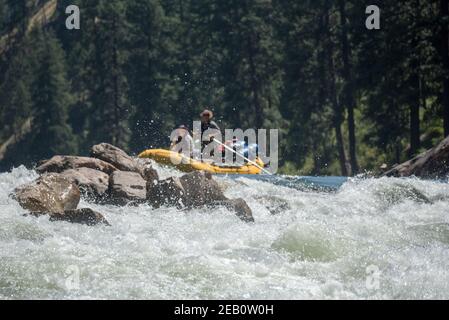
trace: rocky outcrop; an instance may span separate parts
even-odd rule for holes
[[[71,169],[88,168],[101,171],[107,174],[111,174],[113,172],[117,170],[117,168],[111,164],[99,159],[86,157],[68,156],[54,156],[54,157],[46,161],[35,169],[40,174],[50,172],[57,173],[61,173],[66,170]]]
[[[146,181],[142,178],[140,174],[135,172],[116,171],[111,174],[109,181],[109,201],[114,204],[121,205],[125,205],[131,202],[137,203],[145,201],[147,193],[146,190]]]
[[[102,143],[92,147],[91,152],[91,156],[98,159],[102,160],[111,164],[119,170],[124,171],[137,172],[138,170],[136,163],[136,161],[122,150],[112,145],[106,143]]]
[[[165,205],[172,206],[176,206],[179,208],[183,207],[185,203],[185,195],[186,193],[181,183],[179,178],[175,177],[171,177],[167,179],[162,181],[148,180],[147,185],[147,200],[153,207],[158,208]]]
[[[110,224],[103,215],[91,209],[87,208],[75,210],[67,210],[62,213],[56,213],[50,214],[50,221],[64,221],[72,223],[83,224],[90,226],[93,226],[98,224],[102,224],[110,226]]]
[[[435,147],[427,151],[408,161],[396,166],[383,174],[383,176],[406,177],[411,176],[415,176],[423,178],[435,179],[448,177],[449,173],[449,137],[448,137]]]
[[[159,180],[159,176],[156,170],[148,163],[142,163],[138,165],[139,169],[139,172],[146,182],[147,181],[153,183],[157,182]]]
[[[76,209],[80,201],[80,191],[77,185],[68,179],[58,174],[47,174],[42,176],[33,182],[16,189],[13,196],[24,209],[35,212],[48,212],[52,213],[63,212],[67,210],[72,210]]]
[[[91,152],[91,156],[109,163],[121,171],[134,172],[140,173],[142,177],[146,180],[150,179],[154,180],[158,180],[158,175],[156,171],[152,168],[150,159],[140,159],[129,156],[126,152],[121,149],[109,144],[105,143],[101,143],[92,147]]]
[[[80,172],[75,169],[62,174],[54,173],[48,173],[43,175],[33,182],[20,187],[15,190],[13,196],[23,208],[30,211],[32,216],[40,216],[45,215],[49,216],[51,221],[65,221],[69,222],[90,225],[103,224],[110,225],[103,215],[90,209],[77,209],[80,199],[81,194],[77,183],[85,187],[95,187],[90,184],[96,182],[88,179],[88,174],[99,174],[88,171],[93,169],[80,168]],[[106,174],[99,172],[107,177]]]
[[[185,191],[184,204],[188,207],[197,207],[207,205],[216,201],[222,201],[227,200],[217,182],[213,180],[211,174],[200,171],[196,171],[191,173],[186,174],[180,178],[180,182]]]
[[[211,175],[201,171],[196,171],[185,175],[180,178],[175,177],[171,177],[165,180],[156,182],[149,180],[147,183],[147,198],[150,203],[155,206],[158,207],[162,205],[174,205],[184,207],[199,207],[211,204],[216,201],[222,201],[227,200],[217,182],[213,180]]]
[[[254,217],[253,219],[252,211],[246,202],[246,201],[240,198],[236,198],[238,199],[229,199],[212,203],[212,206],[223,206],[227,208],[229,210],[233,212],[242,220],[246,222],[254,222]]]
[[[110,226],[109,222],[105,218],[103,215],[91,209],[87,208],[72,210],[67,210],[63,212],[32,212],[30,215],[38,217],[38,216],[47,215],[50,217],[50,221],[64,221],[72,223],[83,224],[90,226],[93,226],[98,224],[102,224]]]
[[[80,193],[88,197],[88,199],[121,206],[146,202],[157,208],[166,205],[186,209],[223,206],[232,211],[245,222],[254,221],[250,207],[243,199],[228,199],[224,194],[219,184],[213,179],[211,174],[199,171],[192,172],[179,177],[171,177],[161,181],[156,171],[152,168],[150,159],[135,159],[129,156],[122,150],[109,144],[104,143],[92,147],[92,158],[71,156],[55,156],[51,159],[42,162],[35,171],[43,174],[39,179],[16,190],[15,197],[24,208],[38,215],[44,214],[49,215],[52,221],[65,221],[92,225],[100,223],[109,224],[102,215],[89,209],[76,210],[80,199]]]
[[[87,197],[91,199],[96,200],[102,199],[106,197],[109,186],[109,176],[105,173],[101,171],[93,169],[87,168],[78,168],[76,169],[71,169],[64,171],[60,175],[75,183],[79,188],[82,194]]]
[[[185,175],[180,178],[175,177],[171,177],[165,180],[156,182],[150,181],[147,182],[147,199],[150,204],[157,208],[164,205],[171,206],[175,206],[179,208],[194,208],[205,207],[214,208],[220,206],[224,206],[229,210],[235,212],[238,217],[247,222],[254,222],[251,209],[243,199],[229,199],[225,197],[220,187],[210,174],[201,171],[197,171]]]

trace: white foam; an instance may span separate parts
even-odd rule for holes
[[[118,208],[113,206],[93,205],[83,201],[82,206],[88,206],[104,214],[113,227],[90,227],[62,222],[50,222],[45,218],[23,217],[24,210],[7,196],[18,186],[36,178],[36,173],[22,167],[0,175],[0,298],[21,299],[53,298],[84,299],[103,298],[149,299],[203,298],[208,299],[232,298],[259,299],[306,299],[449,298],[449,185],[437,182],[392,178],[351,180],[335,193],[302,191],[249,179],[233,180],[222,178],[228,196],[245,198],[253,210],[256,223],[244,224],[232,213],[224,209],[199,209],[189,212],[169,208],[153,209],[148,206]],[[289,205],[273,216],[266,207],[273,197]],[[370,265],[379,270],[374,281],[366,271]],[[72,270],[79,270],[79,286],[72,286],[77,273]]]

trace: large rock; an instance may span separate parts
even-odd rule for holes
[[[91,148],[91,156],[112,164],[116,168],[121,171],[134,172],[140,173],[142,177],[146,180],[158,180],[158,174],[156,170],[152,168],[150,159],[144,159],[134,158],[130,156],[124,151],[119,148],[107,143],[103,143],[96,145]]]
[[[149,183],[153,183],[159,180],[159,176],[156,170],[152,167],[150,163],[146,162],[141,162],[143,163],[138,162],[138,171],[144,179],[145,180],[151,182]],[[149,160],[147,159],[138,159],[141,160]]]
[[[240,198],[236,198],[238,199],[232,199],[221,201],[215,202],[214,205],[224,206],[225,207],[229,210],[235,212],[238,217],[242,220],[246,222],[254,222],[254,217],[253,219],[252,211],[246,202],[246,201]]]
[[[107,193],[109,186],[109,176],[105,173],[101,171],[88,168],[78,168],[76,169],[70,169],[65,171],[61,173],[61,177],[62,176],[77,184],[82,194],[85,196],[96,199],[101,199],[105,197]]]
[[[180,182],[185,191],[184,200],[184,204],[188,207],[197,207],[207,205],[212,203],[215,201],[222,201],[227,200],[217,182],[213,180],[211,174],[200,171],[196,171],[191,173],[186,174],[180,178]]]
[[[110,164],[106,162],[99,159],[86,157],[68,156],[60,156],[58,155],[46,161],[35,169],[38,173],[42,173],[51,172],[60,173],[66,170],[71,169],[84,168],[88,168],[101,171],[107,174],[111,174],[113,172],[117,170],[117,168]]]
[[[410,160],[399,165],[384,173],[383,176],[389,176],[402,177],[415,176],[423,178],[430,178],[434,179],[439,178],[445,178],[449,173],[449,137],[448,137],[435,147],[425,152]]]
[[[91,226],[99,224],[104,224],[110,226],[109,222],[105,218],[102,214],[87,208],[72,210],[67,210],[63,212],[32,212],[31,215],[36,216],[48,215],[50,217],[50,221],[64,221],[68,222],[73,223],[83,224]]]
[[[116,171],[110,175],[109,184],[110,201],[115,204],[120,205],[125,205],[131,202],[142,202],[146,200],[146,181],[142,178],[140,174],[135,172]]]
[[[225,197],[220,187],[210,174],[203,172],[197,171],[185,175],[180,178],[172,177],[162,181],[153,181],[149,180],[147,183],[147,199],[150,204],[157,208],[163,205],[175,206],[179,208],[185,207],[190,208],[206,207],[213,208],[219,206],[223,206],[236,213],[238,217],[247,222],[254,222],[251,209],[243,199],[229,199]]]
[[[110,144],[104,143],[96,145],[91,148],[91,156],[98,159],[105,161],[111,164],[118,169],[122,171],[126,171],[137,172],[138,170],[135,160],[127,154],[122,150]]]
[[[147,198],[149,203],[156,208],[158,208],[163,205],[176,206],[179,208],[184,206],[185,198],[186,193],[181,183],[179,178],[175,177],[171,177],[163,181],[147,180]]]
[[[80,201],[80,191],[77,185],[68,179],[58,174],[51,173],[42,176],[35,181],[31,183],[18,188],[15,190],[14,197],[24,209],[35,212],[48,212],[52,213],[63,212],[67,210],[72,210],[76,209]]]

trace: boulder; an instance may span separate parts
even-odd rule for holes
[[[423,178],[429,178],[433,179],[444,178],[449,175],[449,137],[448,137],[435,147],[427,151],[408,161],[396,166],[383,174],[383,176],[406,177],[411,176],[415,176]]]
[[[146,181],[142,178],[140,174],[135,172],[116,171],[111,174],[109,181],[110,202],[117,205],[125,205],[131,202],[141,202],[146,200]]]
[[[76,209],[80,201],[80,191],[77,185],[68,179],[58,174],[45,174],[33,182],[16,189],[14,193],[14,197],[24,209],[31,211],[46,212],[53,213]]]
[[[134,172],[140,173],[142,177],[146,180],[152,179],[153,180],[158,180],[158,174],[156,170],[152,168],[151,161],[150,159],[144,159],[134,158],[130,156],[125,152],[117,147],[110,144],[104,143],[96,145],[91,148],[91,156],[93,157],[109,163],[121,171]]]
[[[227,200],[218,184],[212,177],[210,173],[206,173],[202,171],[197,171],[190,173],[186,174],[180,178],[180,182],[182,186],[185,191],[184,200],[184,204],[188,207],[197,207],[207,205],[212,203],[215,201],[222,201]]]
[[[37,167],[36,170],[40,174],[49,172],[60,173],[66,170],[71,169],[84,168],[88,168],[101,171],[107,174],[111,174],[113,172],[117,170],[117,168],[110,164],[106,162],[99,159],[86,157],[68,156],[55,156]]]
[[[159,180],[159,176],[157,171],[148,163],[140,165],[139,168],[139,172],[144,179],[145,180],[150,182],[153,183]]]
[[[211,204],[214,200],[225,200],[224,196],[211,196],[210,199],[206,199],[207,195],[216,193],[221,191],[209,175],[208,177],[202,172],[195,172],[186,175],[180,178],[176,177],[171,177],[167,179],[160,181],[148,179],[147,184],[147,199],[152,205],[158,207],[162,205],[170,205],[194,207],[203,206],[207,204]]]
[[[46,215],[50,216],[50,221],[64,221],[72,223],[84,224],[90,226],[100,224],[104,224],[110,226],[109,222],[105,219],[103,215],[97,212],[87,208],[72,210],[67,210],[63,212],[53,212],[55,213],[47,212],[32,212],[31,215],[35,216],[39,216]]]
[[[61,173],[61,177],[62,176],[77,184],[81,192],[84,196],[91,197],[95,199],[100,199],[106,196],[108,190],[109,184],[109,176],[105,173],[101,171],[93,169],[87,168],[78,168],[76,169],[70,169],[65,171]]]
[[[254,222],[254,217],[253,219],[252,211],[246,202],[246,201],[240,198],[236,198],[238,199],[230,199],[222,201],[218,201],[214,203],[216,205],[223,206],[227,208],[229,210],[235,212],[236,215],[242,220],[246,222]]]
[[[153,207],[158,208],[161,206],[166,205],[176,206],[180,208],[185,204],[185,195],[186,193],[181,183],[179,178],[175,177],[171,177],[167,179],[162,181],[150,180],[147,181],[147,200]]]
[[[91,148],[91,156],[98,159],[102,160],[111,164],[119,170],[124,171],[137,172],[138,170],[135,160],[119,148],[107,143],[103,143],[96,145]]]
[[[249,222],[254,222],[251,209],[243,199],[229,199],[225,197],[217,182],[213,180],[210,174],[201,171],[197,171],[185,175],[180,178],[172,177],[162,181],[155,181],[149,180],[147,183],[147,199],[150,204],[157,208],[163,205],[175,206],[179,208],[185,207],[190,208],[205,207],[213,208],[219,206],[224,206],[231,211],[235,212],[238,217],[244,221]]]

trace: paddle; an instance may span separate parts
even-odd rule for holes
[[[249,159],[232,148],[231,148],[218,140],[214,138],[213,137],[213,141],[221,145],[226,149],[229,150],[242,158],[255,166],[260,169],[265,173],[269,175],[272,175],[272,173],[262,167],[255,162]]]

